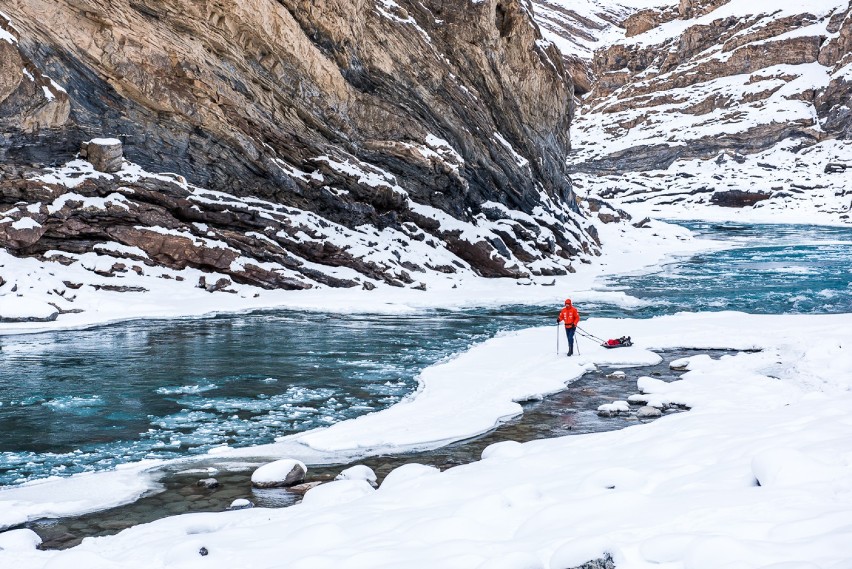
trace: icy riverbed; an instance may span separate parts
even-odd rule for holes
[[[761,316],[726,312],[711,314],[681,314],[645,320],[591,320],[586,327],[599,335],[615,328],[638,339],[636,347],[610,351],[588,346],[581,357],[570,359],[552,353],[552,327],[530,329],[495,338],[450,361],[429,368],[426,383],[437,387],[409,403],[328,429],[292,437],[258,451],[298,458],[296,448],[308,453],[340,450],[342,441],[358,441],[360,446],[407,445],[411,440],[409,417],[430,416],[430,425],[420,425],[420,441],[445,441],[450,423],[460,432],[480,429],[479,415],[462,411],[436,395],[441,382],[460,375],[479,387],[470,393],[485,408],[498,409],[504,417],[519,411],[511,401],[554,390],[592,365],[650,361],[652,348],[694,347],[762,350],[719,358],[694,357],[681,381],[663,385],[646,378],[638,381],[650,399],[688,405],[692,410],[619,431],[522,443],[498,443],[485,450],[482,461],[441,472],[431,467],[407,465],[391,473],[377,491],[358,481],[336,481],[309,491],[303,504],[281,510],[261,509],[174,517],[129,529],[114,537],[85,540],[80,547],[61,552],[37,552],[29,530],[3,533],[0,565],[27,569],[41,567],[251,567],[523,567],[568,568],[609,553],[620,568],[659,565],[695,569],[729,567],[842,567],[852,556],[852,484],[852,423],[847,414],[852,405],[849,315]]]

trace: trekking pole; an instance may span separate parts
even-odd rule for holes
[[[557,322],[556,333],[557,331],[556,340],[557,340],[556,345],[556,354],[558,357],[559,353],[559,339],[560,333],[559,335],[560,329],[559,322]]]
[[[574,338],[577,350],[577,355],[580,356],[581,354],[579,347],[579,335],[575,335],[575,338]]]

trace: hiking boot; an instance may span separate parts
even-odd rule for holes
[[[573,355],[573,351],[569,351],[567,354],[568,358],[569,357]]]

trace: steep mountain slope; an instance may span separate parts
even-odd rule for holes
[[[2,162],[0,241],[12,254],[45,258],[52,250],[74,264],[80,255],[131,248],[150,265],[213,271],[236,281],[275,288],[384,283],[417,285],[416,273],[457,273],[517,277],[567,273],[572,259],[597,252],[594,230],[578,213],[565,162],[572,114],[572,86],[556,49],[542,41],[526,1],[514,0],[454,3],[427,1],[186,0],[178,3],[159,0],[11,0],[0,3],[4,76],[0,88],[0,155]],[[142,168],[126,164],[122,172],[94,174],[86,164],[74,163],[59,171],[44,168],[72,159],[84,141],[97,137],[123,141],[125,157]]]
[[[711,0],[588,2],[583,19],[589,32],[602,38],[592,56],[563,42],[558,43],[572,57],[584,57],[593,87],[584,98],[574,129],[575,152],[570,160],[577,184],[590,194],[657,206],[699,204],[740,205],[761,202],[758,207],[778,212],[791,202],[809,201],[825,220],[850,219],[846,174],[825,175],[827,164],[852,159],[848,143],[852,122],[849,109],[852,18],[848,2],[837,0],[760,4],[743,0]],[[552,5],[548,2],[538,12],[545,33],[556,33],[541,10]]]

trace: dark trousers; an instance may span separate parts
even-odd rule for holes
[[[576,328],[572,327],[566,327],[566,335],[568,340],[569,350],[569,354],[573,352],[574,343],[574,339]]]

